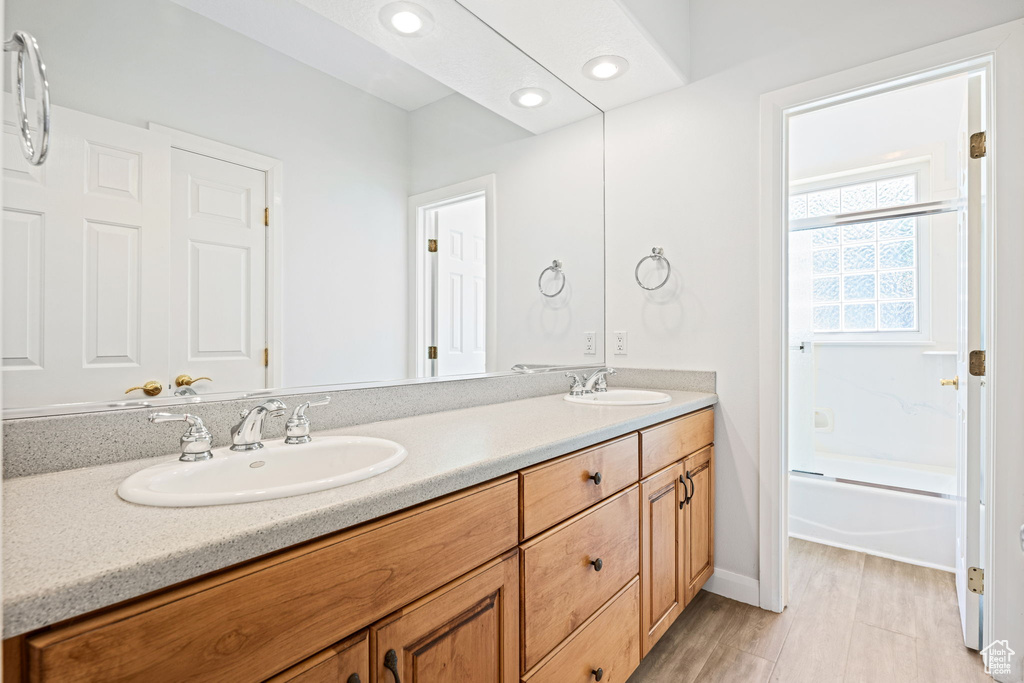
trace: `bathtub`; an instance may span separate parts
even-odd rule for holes
[[[953,572],[955,564],[955,501],[951,496],[909,492],[854,483],[846,483],[824,477],[793,472],[789,480],[789,536],[863,552],[912,564],[940,569]]]

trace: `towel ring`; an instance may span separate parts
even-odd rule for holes
[[[557,296],[564,290],[566,283],[566,277],[562,269],[562,262],[556,258],[553,263],[542,271],[538,279],[538,289],[542,295],[549,298],[553,298]],[[561,276],[561,286],[553,293],[549,294],[543,290],[543,277],[549,270]]]
[[[671,274],[671,265],[668,259],[664,255],[664,250],[660,247],[653,247],[651,254],[642,258],[637,265],[634,273],[637,284],[644,290],[653,291],[661,288],[667,283]],[[650,287],[644,285],[639,276],[639,271],[642,264],[648,260],[663,261],[667,268],[667,272],[663,281],[656,286]]]
[[[50,115],[49,87],[46,77],[46,69],[41,57],[37,42],[33,36],[23,31],[15,31],[9,40],[4,43],[4,52],[17,52],[16,93],[20,117],[19,125],[22,151],[29,163],[36,166],[42,165],[49,151]],[[40,107],[39,117],[40,129],[40,136],[37,146],[31,135],[25,85],[26,78],[25,69],[26,55],[27,53],[38,80]]]

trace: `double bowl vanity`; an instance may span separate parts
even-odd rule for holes
[[[306,444],[273,444],[251,452],[217,453],[206,462],[156,464],[170,471],[182,465],[215,479],[217,463],[309,457],[333,447],[358,451],[382,436],[408,452],[400,466],[371,479],[309,495],[246,504],[174,509],[134,505],[107,497],[93,522],[147,525],[154,538],[176,538],[165,548],[106,554],[105,577],[73,556],[66,572],[43,589],[15,571],[27,594],[4,606],[21,625],[43,620],[41,627],[5,633],[5,672],[11,680],[56,681],[145,680],[402,682],[411,681],[624,681],[713,572],[714,462],[714,394],[671,391],[661,404],[616,407],[582,406],[555,395],[318,433]],[[146,590],[161,555],[171,567],[187,566],[190,578]],[[92,482],[109,481],[131,463],[92,468],[107,471]],[[33,478],[87,476],[88,469]],[[192,530],[193,523],[223,527]]]

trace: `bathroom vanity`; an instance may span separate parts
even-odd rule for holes
[[[624,409],[573,406],[553,396],[469,409],[522,416],[532,410],[537,430],[548,429],[540,414],[565,411],[548,417],[553,426],[577,418],[601,441],[554,458],[537,448],[523,462],[536,461],[446,495],[156,591],[5,639],[5,680],[50,681],[142,680],[403,682],[412,681],[624,681],[711,575],[714,567],[714,395],[673,391],[671,404]],[[127,517],[156,519],[173,511],[116,502]],[[408,462],[378,479],[380,496],[397,483],[404,467],[415,467],[418,452],[414,445]],[[272,502],[191,509],[198,513],[233,508],[260,518]],[[290,499],[298,503],[345,494],[340,490]]]

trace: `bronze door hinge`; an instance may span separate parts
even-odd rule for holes
[[[982,131],[982,132],[975,133],[970,136],[970,158],[975,159],[979,159],[985,157],[987,153],[986,140],[986,132]]]
[[[263,363],[264,367],[268,367],[269,365],[269,348],[265,347],[263,355]]]
[[[427,352],[427,356],[429,360],[436,360],[438,357],[438,350],[436,346],[428,346]]]
[[[436,253],[438,248],[438,239],[428,239],[428,252],[432,253]]]
[[[977,567],[968,567],[968,589],[972,592],[980,595],[984,595],[984,570]]]
[[[972,376],[986,376],[986,350],[975,350],[970,352],[969,357],[969,371]]]

